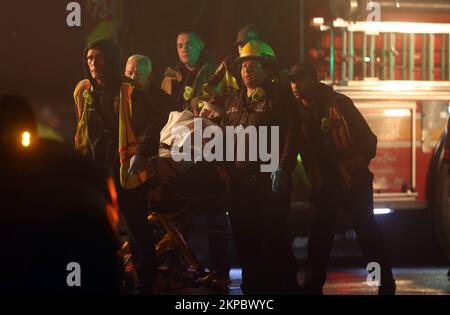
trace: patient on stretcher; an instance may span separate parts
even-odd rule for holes
[[[207,162],[190,159],[175,161],[174,156],[187,147],[193,157],[202,152],[204,142],[195,143],[193,139],[199,121],[202,129],[211,126],[215,126],[220,118],[208,105],[200,112],[200,116],[196,117],[192,112],[186,110],[182,112],[171,112],[167,123],[160,133],[160,143],[159,154],[149,160],[148,170],[150,187],[149,194],[149,206],[153,211],[150,220],[156,228],[156,254],[158,261],[160,273],[158,283],[160,288],[171,288],[173,279],[179,279],[185,287],[200,285],[217,288],[221,294],[227,292],[227,279],[218,277],[214,272],[206,273],[202,265],[190,248],[183,235],[190,224],[200,213],[213,209],[226,209],[226,203],[229,186],[228,173],[222,162]],[[188,270],[195,273],[186,278],[182,276]],[[191,141],[193,145],[185,146],[187,141]]]
[[[217,126],[217,122],[220,116],[217,110],[210,104],[206,104],[197,118],[192,112],[187,110],[180,112],[175,111],[170,113],[168,121],[160,133],[160,146],[158,156],[153,157],[149,160],[148,169],[150,186],[154,187],[152,199],[155,201],[161,200],[163,191],[167,194],[175,195],[196,196],[200,194],[208,195],[215,194],[225,194],[228,189],[228,177],[224,166],[219,164],[221,162],[204,162],[195,160],[195,156],[202,156],[203,152],[203,145],[208,141],[194,141],[194,134],[200,126],[203,130],[210,126]],[[194,158],[190,159],[182,159],[178,161],[174,160],[175,155],[187,153]],[[190,152],[182,152],[185,147],[190,148]]]

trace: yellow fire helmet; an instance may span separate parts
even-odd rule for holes
[[[259,40],[251,40],[241,49],[240,56],[234,62],[239,63],[247,59],[258,59],[270,63],[274,63],[276,58],[274,51],[266,42]]]

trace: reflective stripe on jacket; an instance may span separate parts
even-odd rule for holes
[[[131,96],[133,92],[133,88],[131,84],[127,83],[122,83],[120,89],[119,116],[119,145],[118,150],[120,158],[120,182],[122,187],[126,189],[133,189],[148,179],[148,175],[147,170],[135,175],[130,175],[128,172],[131,157],[136,153],[139,139],[133,127],[132,119],[132,105]],[[84,155],[88,155],[91,149],[89,145],[88,136],[89,129],[87,121],[87,115],[88,108],[92,103],[92,97],[90,91],[91,85],[89,80],[83,80],[78,83],[74,92],[74,97],[78,122],[75,138],[75,149]]]

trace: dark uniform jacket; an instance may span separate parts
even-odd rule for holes
[[[264,92],[252,99],[247,97],[247,90],[245,86],[243,87],[228,99],[226,103],[226,113],[224,123],[227,126],[237,126],[242,125],[243,129],[249,126],[267,126],[268,130],[267,135],[267,140],[271,140],[270,133],[270,126],[279,126],[279,167],[287,171],[291,171],[295,166],[295,156],[290,148],[295,146],[292,137],[292,127],[294,106],[292,97],[290,97],[289,91],[271,83],[263,87]],[[235,166],[242,171],[248,173],[259,173],[261,162],[258,155],[258,161],[235,161]],[[270,141],[268,141],[268,152],[273,152]],[[249,146],[247,138],[245,150],[248,151]],[[267,162],[262,163],[267,165]],[[259,148],[259,142],[257,147]]]
[[[174,67],[168,67],[165,71],[163,80],[161,84],[161,88],[164,92],[172,97],[170,110],[182,111],[186,109],[192,110],[195,113],[197,113],[197,105],[199,98],[202,94],[203,90],[203,86],[214,71],[216,67],[215,65],[209,62],[204,62],[196,69],[192,71],[189,71],[184,64],[180,63]],[[189,87],[190,94],[186,89],[188,87]]]
[[[298,146],[296,152],[300,152],[305,169],[314,188],[319,188],[323,186],[330,187],[350,188],[357,183],[359,178],[368,172],[368,165],[376,154],[377,137],[373,133],[367,123],[350,98],[334,91],[330,86],[319,83],[304,93],[309,106],[301,105],[297,107],[299,117],[296,127]]]

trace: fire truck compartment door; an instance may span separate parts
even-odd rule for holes
[[[375,158],[371,163],[370,168],[374,175],[374,196],[396,200],[414,199],[417,195],[415,192],[416,182],[416,147],[420,147],[420,135],[417,136],[416,128],[417,124],[416,117],[416,103],[412,101],[361,101],[355,100],[355,104],[365,118],[373,132],[377,135],[378,140],[377,153]]]

